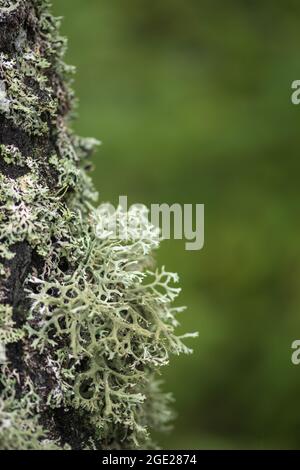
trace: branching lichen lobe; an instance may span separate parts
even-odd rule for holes
[[[149,429],[165,428],[171,416],[168,406],[171,397],[161,393],[156,378],[157,371],[168,362],[170,353],[191,352],[173,332],[177,324],[175,316],[180,310],[170,306],[180,290],[171,286],[178,277],[163,270],[150,272],[152,261],[151,252],[159,246],[159,233],[148,221],[146,208],[133,207],[125,214],[120,207],[113,215],[106,204],[94,209],[97,196],[86,170],[88,158],[97,142],[92,139],[82,139],[74,135],[69,126],[73,95],[70,85],[71,68],[63,62],[65,40],[58,34],[59,20],[50,15],[48,0],[0,0],[0,355],[1,377],[0,414],[0,448],[34,449],[55,448],[90,449],[127,449],[139,446],[150,447]],[[119,237],[111,238],[109,228],[117,223]]]

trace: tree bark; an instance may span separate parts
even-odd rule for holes
[[[58,186],[58,173],[49,162],[49,158],[58,151],[58,131],[71,107],[71,92],[66,88],[64,75],[57,70],[55,63],[57,51],[49,47],[51,43],[47,37],[50,33],[51,17],[47,19],[48,23],[43,31],[41,23],[42,6],[48,3],[41,1],[20,0],[10,1],[2,0],[3,4],[8,6],[0,8],[0,82],[2,86],[2,100],[0,100],[0,171],[3,176],[15,181],[33,173],[26,162],[29,157],[36,157],[38,176],[41,186],[48,187],[54,194]],[[2,259],[5,273],[0,282],[0,298],[14,308],[14,319],[18,325],[24,321],[24,281],[30,271],[43,265],[43,259],[36,253],[36,247],[29,243],[25,236],[21,236],[15,243],[6,236],[5,243],[15,255],[11,260]],[[20,154],[19,161],[11,162],[9,158],[5,158],[5,154],[13,146]],[[53,34],[52,41],[59,41],[55,47],[59,50],[64,43],[63,39]],[[49,64],[42,73],[37,61],[48,60]],[[37,80],[43,76],[47,83],[42,88]],[[30,64],[29,54],[38,51]],[[4,200],[6,196],[2,196],[2,207],[5,212]],[[11,231],[16,232],[18,227],[13,227]],[[34,122],[29,122],[35,114]],[[4,244],[4,236],[0,241]],[[14,232],[14,239],[18,237]],[[15,73],[11,73],[12,68]]]
[[[48,0],[0,0],[0,375],[0,449],[38,449],[67,447],[73,449],[113,449],[152,446],[148,429],[164,428],[172,415],[167,407],[170,397],[161,393],[155,375],[159,368],[168,363],[169,353],[190,352],[174,334],[176,309],[169,306],[180,290],[170,286],[178,277],[164,271],[156,271],[148,285],[144,283],[146,277],[145,270],[152,264],[151,251],[159,245],[159,233],[149,223],[143,209],[131,208],[127,215],[118,210],[112,216],[105,205],[95,210],[93,203],[97,197],[86,171],[90,165],[87,160],[96,142],[92,139],[82,139],[74,135],[69,126],[73,95],[70,85],[71,68],[63,62],[65,41],[58,33],[59,21],[50,14]],[[121,236],[118,240],[107,237],[113,223],[117,223]]]
[[[48,243],[55,243],[55,234],[49,229],[39,234],[39,215],[32,216],[32,227],[27,219],[34,210],[30,205],[36,197],[35,190],[44,191],[47,198],[55,197],[62,190],[66,193],[60,200],[60,204],[67,205],[74,190],[70,180],[66,187],[62,187],[57,168],[49,160],[55,154],[59,160],[63,159],[63,143],[65,152],[76,152],[71,132],[67,129],[67,118],[72,102],[72,93],[68,84],[69,69],[62,61],[65,40],[57,34],[58,21],[49,14],[46,1],[30,0],[2,1],[0,12],[0,157],[1,189],[0,208],[1,258],[0,297],[1,305],[12,307],[12,319],[15,329],[22,329],[26,323],[30,306],[25,283],[29,275],[39,275],[46,267],[46,254],[39,247]],[[2,370],[3,390],[8,376],[18,376],[13,388],[19,402],[28,392],[28,380],[30,380],[39,399],[39,424],[48,431],[47,438],[69,444],[73,448],[81,448],[89,435],[75,409],[71,412],[63,408],[52,410],[46,406],[48,396],[56,381],[55,374],[45,354],[36,351],[32,346],[32,340],[27,337],[11,343],[7,338],[5,366]],[[30,193],[27,188],[33,180],[39,185]],[[14,191],[9,194],[6,188],[13,185]],[[29,435],[28,441],[20,444],[31,446]],[[11,327],[7,322],[3,330]]]

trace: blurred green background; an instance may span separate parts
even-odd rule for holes
[[[102,200],[117,203],[119,195],[128,195],[129,203],[204,203],[206,207],[206,247],[200,252],[186,252],[182,241],[165,241],[157,256],[159,262],[180,273],[183,290],[180,302],[189,308],[181,317],[182,331],[200,331],[199,339],[193,342],[194,356],[175,358],[164,372],[165,389],[174,391],[178,415],[173,432],[166,436],[157,436],[162,448],[298,448],[300,443],[300,368],[291,364],[291,342],[300,337],[299,234],[300,107],[292,106],[290,98],[292,80],[300,79],[299,28],[300,4],[298,0],[230,0],[225,2],[208,0],[54,0],[54,12],[65,17],[62,30],[70,38],[67,60],[78,67],[75,87],[80,103],[76,131],[85,136],[95,136],[104,142],[95,160],[94,179]]]

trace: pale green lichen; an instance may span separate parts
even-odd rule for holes
[[[24,337],[24,333],[21,329],[15,328],[15,323],[12,318],[13,312],[12,307],[8,305],[4,305],[0,304],[0,344],[5,345],[11,343],[17,342]]]
[[[25,387],[26,392],[21,398],[17,398],[15,390],[20,377],[10,374],[8,370],[5,381],[2,380],[2,390],[0,398],[0,450],[59,450],[60,448],[55,442],[51,442],[38,422],[38,416],[36,412],[39,402],[39,398],[34,391],[31,381],[27,380]],[[5,366],[2,368],[5,370]]]
[[[7,13],[8,13],[12,11],[20,4],[21,0],[0,0],[0,9],[1,7],[0,14]]]
[[[3,53],[0,54],[0,65],[2,80],[6,87],[6,98],[8,102],[8,111],[5,116],[12,121],[14,125],[34,135],[42,135],[48,132],[48,124],[45,116],[51,116],[51,119],[55,119],[58,105],[57,100],[53,95],[51,89],[46,86],[47,81],[46,76],[40,72],[50,67],[50,64],[38,54],[31,51],[26,51],[22,56],[19,63],[17,58],[12,59],[7,55]],[[32,77],[37,82],[40,88],[38,93],[28,85],[27,79]]]
[[[38,180],[38,176],[32,172],[15,179],[0,174],[0,205],[1,209],[0,221],[2,222],[0,226],[0,240],[2,240],[2,246],[10,257],[9,248],[12,244],[26,240],[42,256],[49,256],[51,249],[51,239],[54,235],[60,238],[68,238],[70,228],[68,224],[69,220],[74,217],[66,206],[61,203],[59,197],[54,194],[50,189],[42,185]]]
[[[6,163],[10,165],[11,164],[15,165],[24,166],[24,161],[20,152],[18,148],[13,145],[9,145],[5,146],[6,145],[0,145],[0,154],[5,162]]]
[[[146,211],[140,207],[132,207],[128,213],[123,213],[120,207],[117,214],[110,214],[105,205],[90,214],[90,221],[78,222],[73,231],[71,262],[78,264],[72,274],[64,274],[57,265],[62,247],[51,261],[50,276],[29,279],[29,283],[36,286],[36,293],[28,292],[32,301],[31,314],[27,328],[29,335],[34,338],[33,345],[42,352],[50,344],[56,352],[55,358],[63,384],[61,396],[48,399],[49,405],[59,403],[85,409],[90,415],[98,439],[114,439],[116,443],[121,432],[134,446],[147,435],[148,429],[140,420],[141,408],[148,399],[147,392],[155,371],[169,362],[169,353],[191,352],[174,333],[174,328],[177,324],[174,314],[179,310],[169,306],[181,290],[172,286],[172,281],[177,282],[177,276],[163,271],[152,273],[144,270],[151,262],[150,252],[159,244],[158,231],[148,223]],[[109,231],[103,233],[101,225],[102,217],[109,224],[109,218],[117,220],[120,238],[123,242],[110,238]],[[58,348],[61,337],[69,338],[64,348]],[[125,217],[129,228],[124,238]],[[78,367],[84,363],[84,371],[78,373]],[[139,221],[139,239],[135,223]]]
[[[15,53],[0,53],[0,79],[4,85],[0,113],[6,121],[29,137],[30,148],[17,140],[15,144],[0,143],[0,358],[3,389],[0,400],[0,448],[36,449],[62,446],[67,442],[74,448],[134,448],[140,445],[151,447],[149,429],[165,429],[172,415],[169,409],[170,395],[162,394],[156,377],[161,367],[168,364],[170,354],[189,353],[189,349],[175,333],[177,323],[176,316],[183,309],[170,306],[181,290],[174,286],[178,281],[178,276],[163,270],[153,270],[152,252],[159,247],[159,231],[148,222],[147,209],[134,205],[126,214],[120,206],[113,214],[107,204],[93,208],[97,195],[85,170],[85,163],[97,142],[93,139],[83,139],[74,135],[67,126],[72,97],[68,77],[71,69],[62,62],[66,42],[58,35],[59,21],[49,14],[47,0],[22,0],[15,5],[30,5],[37,37],[34,44],[28,42],[24,30],[16,36]],[[26,303],[22,303],[22,321],[15,325],[18,314],[5,299],[7,287],[11,289],[12,267],[17,244],[25,244],[39,261],[30,265],[25,282]],[[66,428],[65,436],[59,435],[55,426],[54,411],[78,420],[83,430],[75,445]],[[21,373],[14,370],[9,345],[22,344]],[[7,1],[0,3],[0,15],[6,13]],[[43,380],[38,379],[41,362]],[[6,166],[1,172],[1,158]],[[112,236],[113,229],[117,229],[117,236]]]

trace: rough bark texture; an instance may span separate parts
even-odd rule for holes
[[[50,157],[54,155],[63,158],[59,149],[59,127],[63,128],[63,120],[71,106],[71,92],[68,86],[67,70],[60,60],[63,52],[64,40],[57,35],[57,22],[48,15],[46,2],[32,1],[11,1],[3,3],[0,15],[0,78],[2,86],[2,100],[0,104],[0,142],[1,146],[0,161],[0,171],[2,175],[17,182],[26,175],[31,175],[34,170],[27,165],[26,158],[36,158],[35,170],[41,187],[49,188],[49,194],[55,194],[58,187],[58,172],[49,162]],[[1,220],[3,227],[1,241],[14,256],[5,256],[0,258],[3,274],[0,279],[0,295],[1,303],[12,307],[12,318],[15,327],[22,328],[26,322],[30,303],[25,291],[25,281],[29,274],[42,272],[45,262],[42,256],[38,254],[38,243],[33,244],[28,241],[25,231],[17,242],[13,239],[19,237],[9,231],[8,227],[9,221],[5,209],[6,198],[3,194],[0,205],[3,209]],[[45,402],[53,383],[51,368],[47,364],[45,355],[33,351],[29,341],[22,339],[6,346],[7,366],[12,374],[18,374],[16,389],[16,399],[27,393],[27,381],[30,376],[36,394]],[[40,421],[46,429],[50,429],[51,438],[58,438],[62,441],[68,441],[72,447],[79,448],[81,441],[78,437],[81,428],[78,424],[76,413],[64,413],[62,409],[58,409],[51,413],[41,405]],[[14,163],[9,157],[16,149],[20,154],[20,160]],[[36,113],[36,123],[25,122],[32,113]],[[18,231],[16,225],[11,231]],[[43,59],[49,63],[42,65]],[[17,72],[11,74],[11,68]],[[25,361],[25,349],[28,359]],[[18,204],[13,207],[17,210]],[[44,80],[38,81],[43,76]]]
[[[173,333],[176,322],[174,316],[178,309],[170,308],[170,303],[180,291],[169,285],[177,277],[163,270],[145,274],[145,268],[151,265],[151,251],[159,246],[158,231],[148,223],[146,210],[134,207],[125,215],[120,208],[113,215],[105,204],[94,210],[92,203],[97,197],[85,169],[95,141],[76,137],[67,126],[72,103],[69,75],[72,70],[63,61],[65,42],[58,34],[59,22],[49,13],[47,0],[0,0],[0,355],[1,377],[0,414],[0,449],[87,448],[127,448],[151,445],[147,429],[164,427],[171,416],[167,406],[169,396],[161,394],[155,375],[157,369],[168,363],[169,353],[190,352]],[[112,240],[108,234],[113,223],[117,225],[119,238]],[[124,231],[125,220],[130,226]]]

